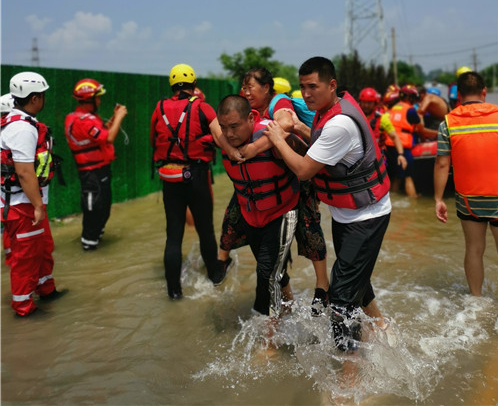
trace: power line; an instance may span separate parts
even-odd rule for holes
[[[415,57],[438,57],[447,55],[451,55],[468,52],[471,52],[477,49],[480,49],[498,45],[498,41],[495,42],[480,46],[457,51],[443,52],[434,53],[430,54],[417,54],[405,55],[401,55],[399,56],[408,57],[408,56]]]

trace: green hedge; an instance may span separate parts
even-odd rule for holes
[[[37,68],[25,66],[1,65],[1,94],[9,93],[9,78],[22,71],[35,71],[45,77],[50,87],[46,94],[46,106],[37,118],[51,128],[55,141],[54,152],[64,159],[62,167],[66,186],[61,186],[55,178],[51,184],[48,211],[49,218],[60,217],[80,212],[80,187],[76,168],[64,134],[64,121],[67,114],[74,110],[77,103],[72,97],[73,86],[79,80],[86,77],[93,78],[104,84],[106,91],[98,114],[104,118],[111,118],[115,103],[127,105],[128,113],[123,122],[122,129],[129,135],[129,145],[124,144],[124,133],[120,133],[115,143],[117,159],[112,164],[113,178],[112,185],[114,202],[120,202],[146,195],[160,189],[161,185],[157,175],[151,180],[151,168],[152,150],[150,144],[150,118],[158,100],[172,95],[167,76],[45,68]],[[238,93],[238,83],[230,80],[204,79],[198,78],[198,84],[206,96],[206,101],[215,108],[221,99],[228,94]],[[215,174],[223,170],[218,150],[218,158],[214,167]]]

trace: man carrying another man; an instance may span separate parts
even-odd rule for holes
[[[369,316],[374,317],[380,328],[387,328],[386,323],[375,303],[370,278],[389,222],[391,207],[389,192],[390,184],[381,154],[375,142],[373,133],[359,106],[347,92],[338,95],[335,68],[331,61],[322,57],[314,57],[303,63],[299,70],[301,91],[308,108],[317,112],[311,129],[311,146],[305,156],[300,156],[284,141],[287,135],[275,121],[271,122],[265,132],[288,166],[299,178],[305,180],[313,178],[319,199],[328,205],[333,218],[332,235],[337,259],[332,267],[329,297],[333,312],[332,323],[336,345],[343,351],[354,351],[361,336],[360,324],[355,322],[358,308],[362,307]]]

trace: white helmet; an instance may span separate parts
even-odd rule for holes
[[[24,98],[28,96],[34,92],[40,93],[46,91],[49,87],[44,77],[37,73],[33,72],[22,72],[13,76],[10,81],[10,91],[13,97]]]
[[[12,95],[9,93],[6,94],[1,96],[0,99],[1,114],[3,114],[10,113],[14,107],[14,101]]]

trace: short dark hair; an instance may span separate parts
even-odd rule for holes
[[[471,95],[480,95],[485,87],[485,83],[483,77],[476,72],[472,71],[461,74],[458,78],[457,83],[457,89],[461,96],[465,97]]]
[[[275,94],[273,77],[270,71],[263,67],[255,68],[251,69],[244,74],[242,81],[243,84],[245,84],[251,79],[249,78],[253,78],[262,86],[269,85],[269,91],[272,96]]]
[[[192,83],[182,82],[174,84],[171,88],[173,92],[175,92],[185,90],[194,90],[196,86],[196,81],[195,81]]]
[[[27,96],[23,98],[13,96],[14,104],[20,107],[24,107],[25,106],[30,102],[31,98],[35,96],[40,97],[45,92],[32,92]]]
[[[229,95],[223,98],[218,105],[217,110],[217,115],[220,116],[226,115],[233,111],[237,111],[240,117],[248,117],[252,110],[249,101],[245,98],[236,94],[232,94],[234,95]]]
[[[302,76],[309,75],[316,72],[318,74],[320,81],[324,82],[328,82],[333,79],[336,79],[336,73],[334,64],[329,59],[322,57],[317,56],[309,59],[304,62],[299,69],[299,75]]]

